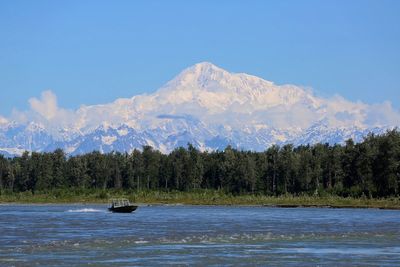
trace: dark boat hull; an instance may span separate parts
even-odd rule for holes
[[[136,210],[137,208],[137,206],[132,205],[130,206],[113,207],[108,208],[108,210],[112,212],[123,213],[130,213]]]

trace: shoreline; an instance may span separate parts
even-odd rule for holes
[[[301,208],[305,208],[312,209],[310,208],[321,209],[368,209],[391,210],[400,210],[400,207],[394,206],[384,206],[362,205],[335,205],[313,204],[216,204],[194,203],[156,203],[133,203],[139,207],[158,206],[196,206],[215,207],[219,206],[242,207],[256,207],[275,208],[294,209]],[[94,201],[84,202],[28,202],[24,201],[14,202],[4,202],[0,202],[0,206],[19,205],[45,206],[49,205],[74,205],[78,206],[89,205],[107,205],[107,202],[98,202]]]
[[[252,204],[199,204],[187,204],[179,203],[175,204],[157,203],[135,203],[138,207],[161,206],[193,206],[216,207],[220,206],[223,207],[225,206],[230,207],[256,207],[273,208],[296,209],[304,208],[307,209],[363,209],[386,210],[400,210],[400,207],[386,207],[364,206],[346,206],[324,205],[272,205],[266,204],[262,205]],[[68,202],[60,203],[37,203],[15,202],[1,202],[0,206],[25,205],[34,206],[68,205],[74,206],[95,205],[106,205],[106,203],[95,203],[91,202],[77,203],[66,203]]]
[[[400,197],[382,198],[363,198],[341,197],[333,195],[313,196],[305,195],[299,196],[285,195],[279,196],[255,195],[235,195],[227,194],[221,191],[204,190],[200,190],[188,192],[173,191],[169,192],[163,191],[141,191],[137,192],[129,191],[114,191],[110,190],[106,191],[93,190],[93,191],[56,190],[48,192],[35,192],[35,194],[29,192],[0,194],[0,205],[9,204],[69,204],[74,205],[107,204],[109,199],[114,198],[127,198],[133,203],[137,203],[143,206],[150,205],[192,205],[215,206],[247,206],[266,207],[289,208],[346,208],[369,209],[383,209],[400,210]]]

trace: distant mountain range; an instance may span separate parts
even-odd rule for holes
[[[339,96],[328,98],[318,97],[310,90],[294,85],[278,85],[254,76],[242,73],[230,73],[208,62],[203,62],[187,68],[172,80],[154,93],[134,96],[127,99],[120,99],[108,104],[84,106],[76,110],[68,110],[57,107],[56,98],[51,91],[44,92],[41,99],[30,99],[31,111],[17,112],[10,118],[0,117],[0,153],[9,156],[19,155],[24,151],[52,151],[57,148],[61,148],[70,155],[80,154],[97,150],[105,153],[113,151],[129,152],[148,144],[166,154],[178,146],[186,146],[188,142],[201,150],[222,150],[228,145],[240,149],[261,151],[274,144],[282,145],[286,144],[341,143],[350,138],[360,142],[369,132],[382,133],[400,124],[400,114],[388,102],[370,105],[359,102],[351,102]]]

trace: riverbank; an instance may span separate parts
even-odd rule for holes
[[[344,208],[369,208],[392,209],[400,209],[400,198],[373,199],[369,198],[346,198],[335,196],[292,196],[288,195],[282,196],[248,195],[240,195],[236,196],[219,191],[201,190],[190,192],[183,192],[175,191],[171,192],[155,191],[143,191],[139,192],[127,191],[104,191],[56,190],[49,192],[37,192],[33,195],[31,192],[13,193],[8,193],[2,192],[0,195],[0,203],[34,203],[38,204],[53,203],[107,203],[109,198],[127,198],[136,203],[149,204],[174,204],[197,205],[246,205],[269,206],[292,208],[293,207],[321,207]]]

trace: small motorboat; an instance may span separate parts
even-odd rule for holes
[[[107,209],[112,212],[125,213],[130,213],[136,210],[138,206],[131,204],[128,199],[111,199],[110,202],[110,207]]]

